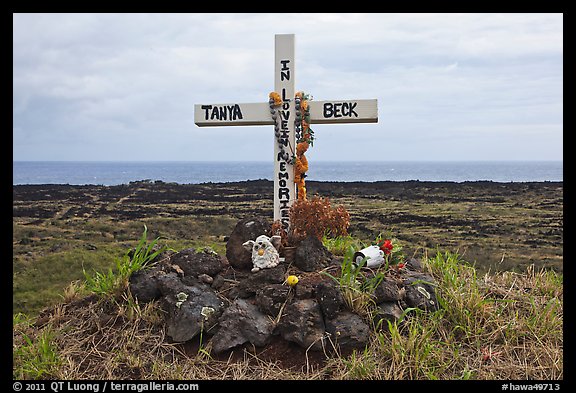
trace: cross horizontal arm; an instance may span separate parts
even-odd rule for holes
[[[194,108],[195,124],[200,127],[211,126],[240,126],[273,125],[269,103],[245,103],[243,104],[217,104],[207,105],[197,104]],[[378,123],[377,99],[362,99],[360,100],[316,101],[309,101],[311,124],[352,123]]]

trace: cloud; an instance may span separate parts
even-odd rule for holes
[[[378,98],[380,120],[378,124],[318,126],[317,159],[338,160],[352,148],[354,156],[380,138],[394,148],[386,150],[386,159],[445,159],[440,150],[428,149],[431,139],[444,141],[444,147],[465,157],[482,154],[474,147],[482,143],[482,133],[473,130],[499,130],[501,143],[513,143],[514,159],[562,158],[563,76],[563,22],[561,14],[13,14],[13,151],[15,160],[41,159],[146,160],[270,160],[273,136],[267,127],[197,128],[193,123],[193,105],[199,103],[252,102],[265,101],[273,86],[274,33],[296,33],[296,87],[311,93],[317,99]],[[537,137],[517,138],[523,129],[539,135],[554,130],[545,153],[539,153]],[[497,160],[499,154],[509,154],[504,148],[482,153]],[[455,132],[467,144],[451,141]]]

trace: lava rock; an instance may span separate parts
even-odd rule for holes
[[[408,307],[413,307],[428,311],[433,311],[438,309],[439,307],[435,289],[437,285],[435,279],[430,275],[423,273],[415,273],[409,275],[403,282],[405,290],[405,294],[404,301]]]
[[[212,277],[208,275],[203,273],[204,274],[200,274],[198,277],[199,280],[209,285],[211,285],[213,282],[214,281],[213,277]]]
[[[203,275],[214,276],[223,270],[224,266],[220,257],[216,254],[202,251],[198,252],[193,248],[189,248],[181,251],[171,257],[171,263],[180,267],[184,273],[185,276],[197,277]]]
[[[250,273],[245,279],[241,280],[239,284],[231,290],[230,296],[233,297],[247,298],[255,295],[259,289],[269,284],[277,284],[282,283],[285,279],[285,268],[282,264],[273,268],[265,269],[259,271],[255,273]]]
[[[245,269],[250,270],[253,266],[250,252],[243,247],[243,243],[247,241],[256,239],[258,236],[269,233],[271,226],[266,219],[258,217],[254,217],[244,219],[238,222],[231,234],[226,245],[226,256],[231,266],[238,269]]]
[[[236,299],[223,313],[219,320],[219,328],[216,334],[212,338],[212,349],[214,353],[218,354],[242,344],[249,342],[258,347],[268,344],[270,340],[274,326],[270,318],[259,311],[257,307],[243,299]]]
[[[296,250],[294,262],[295,266],[301,270],[307,272],[318,271],[328,266],[332,260],[333,256],[317,237],[309,236],[298,245]]]
[[[194,286],[189,286],[184,284],[174,272],[157,277],[158,287],[163,296],[162,303],[163,309],[168,313],[166,324],[166,333],[174,342],[184,342],[189,340],[196,336],[202,330],[206,331],[212,328],[218,321],[218,319],[222,313],[224,305],[213,290],[207,285],[200,283]]]
[[[162,296],[157,279],[161,276],[171,272],[177,271],[178,266],[170,264],[170,257],[171,253],[166,252],[160,255],[166,256],[161,260],[163,261],[154,264],[150,269],[140,270],[132,273],[129,279],[129,289],[135,299],[142,303],[150,302],[158,299]]]
[[[161,271],[158,267],[147,271],[143,270],[132,273],[129,279],[129,288],[131,293],[135,299],[142,303],[147,303],[159,299],[162,295],[158,286],[157,278]]]
[[[216,278],[215,276],[211,285],[215,290],[220,290],[225,284],[225,278],[221,275],[217,275]]]
[[[379,328],[386,328],[386,323],[383,321],[388,321],[393,322],[399,320],[402,316],[403,311],[400,307],[397,302],[381,302],[378,306],[375,313],[374,320],[375,325],[378,326],[379,321],[382,320],[384,325]]]
[[[256,293],[256,304],[260,311],[275,318],[277,317],[283,305],[287,300],[290,289],[288,286],[280,284],[271,284],[259,289]]]
[[[342,293],[335,283],[327,282],[320,282],[316,288],[316,298],[325,318],[335,318],[341,310],[343,310],[345,306],[345,302]]]
[[[295,287],[295,297],[298,299],[306,299],[315,297],[316,289],[316,283],[311,282],[304,278],[298,282],[298,283]]]
[[[285,307],[285,312],[281,318],[277,328],[282,338],[295,343],[304,348],[310,348],[313,350],[321,350],[323,345],[325,327],[321,312],[320,307],[316,301],[312,299],[302,299],[289,304]]]
[[[186,286],[181,280],[176,273],[168,273],[157,278],[158,288],[162,296],[166,296],[180,292],[182,288]]]
[[[394,280],[386,277],[376,286],[373,295],[376,304],[384,302],[392,302],[397,301],[401,299],[401,294],[400,289]]]
[[[422,264],[420,260],[415,258],[410,258],[405,264],[405,269],[407,269],[414,272],[420,272],[422,268]]]
[[[360,349],[364,348],[369,341],[370,335],[370,327],[364,322],[360,316],[349,311],[340,312],[335,318],[326,319],[326,331],[331,334],[332,337],[341,350]]]

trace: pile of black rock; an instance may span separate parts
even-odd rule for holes
[[[166,316],[166,334],[174,342],[187,342],[202,332],[204,342],[211,341],[211,352],[219,354],[245,344],[263,348],[276,336],[310,350],[320,350],[336,346],[342,350],[363,348],[369,342],[371,332],[380,325],[379,320],[398,320],[409,306],[429,311],[438,309],[434,277],[422,272],[420,260],[413,258],[407,261],[404,268],[386,276],[375,289],[372,295],[376,310],[371,321],[351,310],[346,304],[339,284],[329,276],[319,272],[327,271],[336,276],[342,260],[333,256],[317,239],[311,237],[303,240],[297,248],[293,260],[280,263],[275,267],[251,273],[252,264],[251,255],[241,244],[267,233],[271,226],[266,219],[256,217],[241,220],[228,238],[225,257],[218,255],[210,249],[186,249],[179,252],[165,252],[158,256],[152,268],[134,273],[130,279],[130,291],[140,304],[159,299]],[[300,278],[295,286],[287,286],[286,279],[291,274]]]

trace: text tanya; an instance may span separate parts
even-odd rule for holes
[[[205,120],[228,120],[232,121],[239,120],[243,119],[243,115],[240,107],[237,103],[233,105],[218,105],[220,106],[213,105],[202,105],[201,107],[205,112]]]

